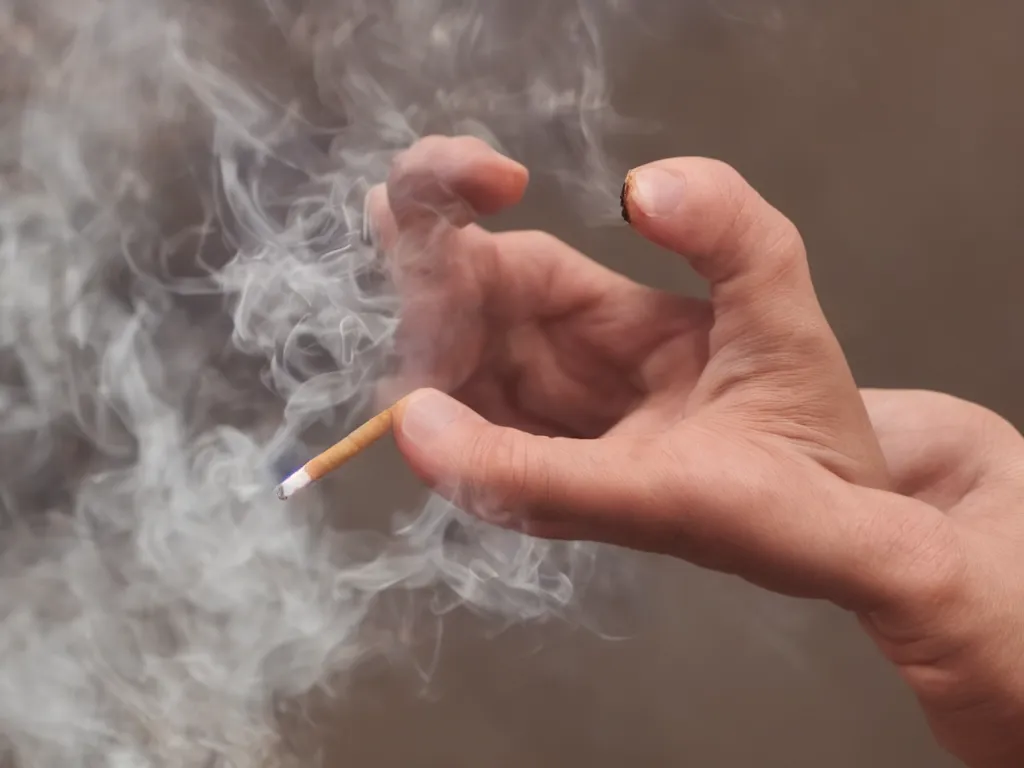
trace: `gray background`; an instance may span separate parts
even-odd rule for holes
[[[658,132],[617,147],[629,165],[683,153],[715,156],[736,165],[767,197],[796,221],[807,239],[818,292],[862,385],[936,388],[982,402],[1024,425],[1024,324],[1018,299],[1024,279],[1024,90],[1020,30],[1024,28],[1024,6],[1016,3],[945,0],[861,0],[851,3],[789,2],[775,15],[770,2],[748,16],[719,4],[687,13],[642,46],[615,48],[617,104],[624,113],[661,120]],[[459,614],[448,618],[437,668],[426,690],[408,665],[364,667],[342,703],[328,704],[321,722],[329,747],[327,764],[377,766],[592,766],[647,765],[873,768],[954,765],[935,748],[912,699],[849,618],[827,606],[782,601],[737,582],[664,560],[624,554],[622,559],[641,587],[619,623],[630,639],[615,643],[557,622],[491,635],[487,621]],[[678,259],[643,246],[622,226],[611,231],[569,227],[560,199],[540,185],[511,223],[544,227],[639,280],[665,287],[696,287]],[[414,488],[387,445],[364,458],[363,471],[346,491],[352,504],[384,509]]]

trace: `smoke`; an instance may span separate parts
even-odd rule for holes
[[[401,650],[407,619],[373,611],[386,593],[421,593],[435,615],[461,606],[512,622],[575,615],[599,554],[590,545],[542,543],[468,519],[435,497],[410,514],[393,514],[390,531],[361,527],[343,498],[313,494],[283,506],[270,490],[286,470],[361,419],[385,367],[401,309],[359,234],[364,193],[384,178],[392,155],[427,133],[474,133],[558,180],[596,221],[614,213],[619,175],[601,142],[621,126],[610,107],[600,34],[617,10],[611,0],[450,2],[439,0],[0,0],[0,748],[2,761],[25,768],[284,765],[290,760],[279,742],[281,702],[342,683],[346,672],[371,654]]]

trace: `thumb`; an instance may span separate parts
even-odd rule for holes
[[[621,488],[630,486],[617,473],[606,442],[544,437],[492,424],[456,400],[436,390],[423,389],[402,400],[395,411],[394,430],[397,446],[412,469],[424,482],[464,510],[495,523],[519,528],[567,523],[623,509],[618,505]]]

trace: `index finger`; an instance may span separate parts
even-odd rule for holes
[[[501,154],[482,141],[473,137],[454,137],[432,136],[421,140],[395,158],[386,184],[387,200],[392,214],[400,230],[416,224],[445,222],[456,227],[464,227],[479,217],[491,215],[519,202],[525,192],[529,178],[528,170],[521,164]]]

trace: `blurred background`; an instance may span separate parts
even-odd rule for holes
[[[864,0],[856,3],[691,3],[686,13],[649,19],[648,33],[611,40],[615,105],[622,114],[656,121],[655,131],[620,141],[614,151],[628,166],[674,155],[707,155],[730,162],[799,225],[806,239],[819,296],[863,386],[939,389],[983,403],[1024,426],[1024,90],[1023,5],[997,2],[966,4],[952,0]],[[624,554],[637,581],[626,619],[616,624],[630,639],[611,641],[555,623],[491,633],[487,621],[458,613],[448,619],[432,683],[419,695],[409,669],[372,665],[361,670],[345,703],[332,705],[324,720],[331,765],[564,766],[666,765],[778,768],[956,766],[934,746],[913,699],[848,617],[829,607],[778,599],[740,583],[661,559]],[[593,228],[576,223],[560,191],[535,184],[524,206],[495,225],[547,228],[607,264],[650,285],[700,291],[680,260],[642,244],[623,227]],[[351,499],[380,508],[380,477],[398,499],[413,485],[386,446],[367,458],[364,478],[345,480]]]

